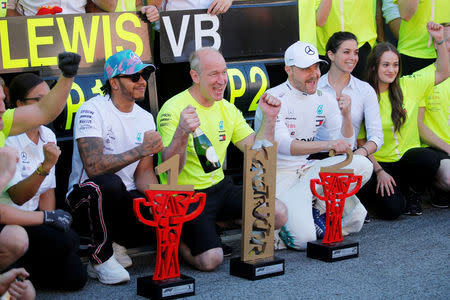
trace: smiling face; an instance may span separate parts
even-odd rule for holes
[[[379,63],[377,72],[379,84],[384,85],[388,85],[393,82],[396,78],[398,74],[399,70],[399,58],[396,53],[390,51],[386,51],[381,55]]]
[[[319,63],[316,63],[307,68],[301,68],[294,66],[285,66],[285,70],[288,75],[288,79],[291,85],[295,87],[299,91],[309,94],[314,94],[317,88],[317,84],[320,77]]]
[[[194,88],[197,93],[198,91],[197,101],[204,106],[209,106],[213,105],[215,101],[219,101],[223,99],[228,80],[226,63],[222,55],[217,51],[210,49],[205,49],[198,52],[199,64],[199,71],[191,70],[191,77],[194,83]]]
[[[124,99],[131,101],[141,101],[145,99],[145,93],[147,85],[147,81],[140,75],[138,82],[134,82],[128,77],[121,77],[120,75],[110,79],[115,81],[115,83],[110,82],[112,86],[117,87],[112,89],[116,92],[117,90],[117,95]],[[142,69],[138,74],[143,72]]]
[[[358,55],[359,51],[358,46],[356,40],[350,39],[342,42],[337,49],[335,53],[329,50],[327,54],[331,62],[331,66],[336,68],[341,71],[347,73],[351,73],[355,67],[359,59]]]

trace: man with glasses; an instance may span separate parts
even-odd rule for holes
[[[151,114],[138,106],[135,102],[144,100],[148,77],[156,68],[150,64],[143,64],[140,58],[130,50],[124,50],[113,55],[106,61],[104,71],[105,85],[101,88],[105,95],[99,95],[84,103],[77,112],[74,123],[74,146],[72,162],[72,172],[69,179],[69,188],[67,202],[72,210],[74,220],[89,220],[91,242],[89,247],[90,259],[88,274],[106,284],[114,284],[127,281],[131,278],[124,267],[131,264],[115,259],[112,242],[126,243],[128,237],[139,236],[149,237],[151,229],[138,222],[133,212],[133,199],[142,196],[149,183],[158,183],[153,168],[153,154],[158,153],[163,147],[160,135],[155,130],[155,123]]]

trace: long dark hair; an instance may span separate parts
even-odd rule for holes
[[[401,72],[401,62],[400,55],[396,47],[386,41],[375,46],[370,54],[368,58],[366,69],[366,79],[369,84],[374,88],[378,96],[380,94],[378,85],[379,81],[378,76],[378,70],[380,62],[381,57],[386,51],[391,51],[397,55],[399,63],[399,71],[396,77],[393,82],[389,84],[388,90],[392,109],[391,116],[394,126],[394,130],[400,132],[401,126],[405,123],[406,119],[406,113],[403,107],[403,95],[402,91],[400,87],[399,80]]]

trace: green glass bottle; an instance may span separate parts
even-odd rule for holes
[[[209,173],[221,167],[218,157],[213,146],[208,138],[199,127],[193,133],[194,146],[196,153],[205,173]]]

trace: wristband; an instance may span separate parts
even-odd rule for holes
[[[49,173],[45,171],[44,170],[42,166],[42,162],[38,168],[37,168],[35,172],[37,172],[35,173],[41,176],[45,176],[49,175]]]
[[[366,153],[366,157],[370,156],[369,155],[369,152],[365,146],[361,146],[360,149],[364,149]]]
[[[442,39],[442,40],[438,42],[436,40],[435,43],[436,41],[436,45],[440,45],[444,43],[445,39]]]

